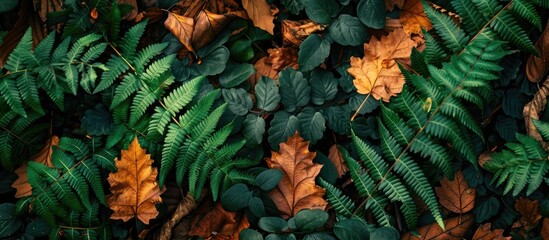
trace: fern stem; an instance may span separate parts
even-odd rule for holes
[[[116,52],[118,56],[122,58],[122,59],[132,70],[134,72],[136,71],[134,67],[130,64],[124,56],[122,56],[122,55],[109,41],[109,46]]]

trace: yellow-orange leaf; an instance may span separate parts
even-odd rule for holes
[[[459,240],[463,239],[471,227],[473,223],[474,218],[473,214],[467,214],[460,216],[456,217],[445,220],[444,221],[445,230],[442,230],[440,226],[436,222],[426,226],[417,229],[419,236],[409,233],[404,234],[401,238],[403,240],[421,239],[424,240]]]
[[[527,231],[531,230],[532,228],[536,227],[541,219],[541,215],[539,205],[539,201],[535,200],[533,201],[529,199],[520,197],[515,203],[515,208],[521,216],[519,220],[520,225]]]
[[[409,34],[415,33],[416,34],[422,34],[421,29],[422,28],[428,31],[428,30],[432,29],[432,25],[426,14],[423,9],[423,6],[420,0],[406,0],[400,11],[400,22],[402,23],[404,31]]]
[[[435,187],[436,193],[439,199],[440,204],[447,209],[453,212],[458,213],[465,213],[471,211],[473,208],[475,203],[476,191],[475,189],[470,187],[464,177],[462,171],[455,172],[454,180],[450,181],[445,177],[441,182],[441,187]]]
[[[269,3],[265,0],[242,0],[242,5],[248,14],[249,17],[252,21],[255,26],[268,32],[272,35],[273,33],[274,25],[273,21],[274,17],[271,12],[271,7]]]
[[[337,144],[335,144],[329,149],[329,153],[328,157],[334,165],[336,169],[338,174],[338,178],[345,174],[348,170],[348,168],[345,163],[342,155],[339,149]]]
[[[363,58],[351,57],[350,62],[351,67],[347,70],[354,78],[353,83],[357,89],[358,93],[363,94],[371,94],[377,100],[381,99],[389,103],[390,97],[395,96],[402,91],[405,80],[398,66],[397,61],[409,61],[409,56],[412,48],[418,45],[401,29],[396,29],[387,36],[384,36],[379,40],[373,37],[368,44],[364,45],[365,54]]]
[[[277,206],[284,218],[289,218],[293,216],[302,209],[319,209],[324,210],[327,204],[323,197],[325,190],[315,184],[315,179],[323,166],[312,162],[317,153],[310,152],[308,148],[309,144],[296,132],[293,136],[289,137],[286,142],[280,143],[280,148],[278,152],[272,151],[272,157],[266,159],[268,167],[274,169],[279,169],[284,173],[276,188],[272,190],[269,194]]]
[[[16,189],[15,197],[19,198],[32,195],[32,186],[28,183],[27,174],[27,164],[25,163],[18,167],[15,171],[18,177],[11,186]],[[53,168],[53,163],[51,162],[52,146],[58,146],[59,142],[59,138],[56,136],[52,136],[47,142],[43,149],[42,149],[36,154],[32,157],[30,161],[34,161],[40,163]]]
[[[121,150],[121,160],[115,159],[115,164],[119,171],[109,174],[108,181],[110,186],[111,194],[107,196],[107,203],[114,212],[110,218],[126,221],[136,217],[145,224],[149,224],[149,220],[156,218],[158,212],[154,204],[162,202],[160,195],[165,191],[166,188],[160,189],[156,178],[158,173],[157,169],[151,166],[153,162],[146,150],[141,147],[136,136],[127,150]]]
[[[168,12],[168,16],[164,23],[164,25],[188,50],[194,52],[194,48],[193,48],[191,43],[193,30],[194,30],[194,18],[187,17],[170,12]]]
[[[502,235],[504,231],[503,229],[496,229],[493,231],[491,231],[491,223],[487,223],[480,226],[479,227],[476,231],[472,239],[473,240],[508,240],[513,239],[510,237],[505,237]]]

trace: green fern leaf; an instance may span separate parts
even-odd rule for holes
[[[461,17],[463,26],[466,31],[470,34],[475,34],[482,29],[484,25],[488,22],[488,19],[479,11],[471,0],[452,0],[451,3],[455,10]]]
[[[529,38],[524,29],[520,27],[519,23],[515,19],[512,14],[504,10],[500,14],[495,16],[494,20],[492,21],[490,25],[504,40],[508,41],[522,49],[527,51],[531,53],[535,53],[536,51],[532,42]]]
[[[321,178],[319,180],[319,185],[326,189],[327,198],[329,202],[333,207],[336,213],[348,218],[352,217],[356,207],[352,200],[348,197],[342,193],[340,189],[332,185]]]
[[[430,6],[423,0],[422,1],[426,15],[428,16],[432,23],[434,28],[441,37],[452,51],[457,52],[461,51],[466,45],[469,39],[469,38],[462,29],[460,29],[450,17],[437,11]]]

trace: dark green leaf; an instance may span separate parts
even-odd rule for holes
[[[228,211],[237,211],[247,206],[252,196],[252,193],[245,184],[239,183],[234,185],[225,191],[221,197],[221,202],[224,209]]]
[[[257,107],[266,111],[271,111],[275,110],[278,106],[281,98],[279,92],[278,86],[276,85],[275,81],[268,77],[262,76],[259,80],[255,87],[255,94],[257,103]]]
[[[312,74],[310,81],[311,91],[311,102],[317,105],[321,105],[325,103],[325,101],[332,100],[336,96],[337,92],[337,81],[334,77],[332,73],[328,71],[320,71],[314,70]]]
[[[295,15],[299,14],[300,11],[303,10],[304,6],[303,1],[306,1],[304,0],[281,0],[281,2],[286,8],[289,12]]]
[[[43,220],[39,218],[38,218],[27,225],[25,229],[25,234],[35,237],[42,237],[47,236],[50,231],[50,226]]]
[[[254,56],[254,52],[252,47],[252,43],[250,40],[246,39],[239,39],[230,45],[230,55],[236,60],[242,62],[246,62],[253,58]]]
[[[320,112],[316,112],[313,108],[307,107],[302,112],[297,115],[297,118],[300,120],[301,130],[300,132],[302,137],[314,144],[318,140],[322,138],[326,128],[325,124],[326,122],[324,116]]]
[[[245,119],[244,122],[244,131],[243,133],[247,143],[252,144],[259,144],[261,143],[263,139],[263,135],[266,131],[265,126],[265,121],[262,117],[252,114],[248,114]]]
[[[18,178],[17,175],[5,169],[1,169],[0,172],[0,176],[2,176],[2,178],[0,178],[0,194],[3,194],[14,190],[11,186],[14,181]]]
[[[109,133],[112,128],[113,124],[111,114],[109,110],[102,104],[97,104],[93,109],[89,109],[85,111],[81,121],[81,127],[90,135],[105,135],[109,134]]]
[[[350,125],[349,126],[350,116],[351,118],[350,108],[345,108],[341,106],[335,106],[325,109],[323,113],[326,118],[328,127],[334,131],[339,134],[344,135],[348,134]]]
[[[228,104],[229,108],[235,115],[242,116],[246,115],[251,108],[253,107],[253,103],[250,96],[248,92],[240,88],[236,89],[232,88],[230,89],[223,89],[222,94],[224,99]]]
[[[5,12],[7,12],[13,9],[18,5],[19,1],[20,0],[3,0],[1,1],[0,2],[0,13]]]
[[[265,207],[262,200],[260,198],[256,197],[252,197],[249,202],[248,205],[248,207],[253,214],[257,217],[260,218],[266,216]]]
[[[219,74],[225,70],[226,64],[229,57],[229,50],[223,46],[219,46],[211,52],[201,59],[203,63],[196,65],[196,69],[203,75],[208,76],[215,75]]]
[[[382,227],[375,230],[375,231],[371,233],[370,238],[372,240],[398,240],[400,239],[400,235],[398,231],[395,228],[391,227]]]
[[[379,105],[379,101],[375,100],[373,97],[369,97],[365,104],[360,109],[359,114],[364,114],[369,113],[376,109]],[[355,95],[349,99],[349,105],[350,109],[354,111],[358,110],[360,106],[366,97],[366,95],[356,94],[358,95]]]
[[[316,34],[311,34],[301,43],[299,52],[298,53],[298,63],[302,71],[309,71],[323,63],[328,56],[330,52],[330,42],[324,39],[322,39]]]
[[[323,227],[326,222],[327,221],[329,216],[328,213],[322,210],[318,209],[311,210],[307,209],[306,209],[299,211],[294,217],[295,224],[297,228],[297,229],[302,230],[309,231],[317,229]]]
[[[345,219],[337,222],[336,223],[333,228],[334,234],[341,240],[368,240],[370,237],[370,233],[365,223],[359,220],[355,219]]]
[[[337,240],[334,237],[326,233],[311,233],[313,234],[308,234],[304,236],[303,240]]]
[[[268,140],[273,150],[278,150],[279,148],[278,144],[284,141],[286,141],[289,136],[293,135],[300,125],[298,118],[284,111],[278,111],[271,122],[271,126],[268,131],[269,136]]]
[[[357,7],[357,15],[361,22],[367,26],[372,28],[379,29],[384,28],[385,24],[385,19],[386,11],[385,4],[383,0],[360,0]]]
[[[361,45],[366,42],[368,38],[367,29],[361,22],[358,18],[350,15],[345,14],[341,14],[330,26],[328,30],[330,35],[335,42],[340,44],[344,46],[356,46]]]
[[[264,217],[259,220],[258,225],[262,230],[272,233],[282,232],[288,229],[287,221],[283,219],[278,217]]]
[[[255,185],[259,187],[263,190],[265,191],[269,191],[276,187],[278,183],[282,177],[283,173],[278,169],[269,169],[260,173],[255,179]]]
[[[239,233],[239,239],[242,240],[263,240],[263,238],[261,234],[255,230],[248,228],[244,229]]]
[[[339,10],[338,3],[333,0],[305,0],[305,11],[308,17],[315,22],[322,24],[328,24],[331,20],[332,17],[336,16]]]
[[[22,223],[21,219],[17,218],[15,214],[15,204],[11,203],[2,203],[4,204],[0,204],[0,238],[4,238],[8,237],[14,233],[19,230],[19,229],[22,225]]]
[[[475,205],[475,209],[474,207],[473,212],[475,215],[475,222],[480,223],[491,218],[497,214],[499,212],[500,208],[500,204],[497,198],[496,198],[492,196],[487,199],[479,201],[478,206],[476,203]]]
[[[311,89],[306,79],[304,78],[302,73],[291,68],[287,68],[280,72],[279,80],[280,86],[281,96],[281,100],[285,107],[288,112],[292,112],[296,110],[296,107],[301,107],[307,105],[309,102]]]
[[[219,77],[219,81],[221,85],[225,88],[232,88],[237,86],[248,79],[255,71],[253,65],[245,63],[247,64],[228,64],[225,70]]]
[[[337,170],[331,160],[327,158],[327,156],[320,152],[317,152],[315,159],[315,163],[316,162],[323,165],[320,172],[318,176],[327,182],[334,185],[338,177],[338,173]]]

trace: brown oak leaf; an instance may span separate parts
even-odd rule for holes
[[[15,170],[15,172],[19,177],[13,182],[11,186],[16,189],[15,197],[19,198],[32,195],[32,186],[28,183],[27,174],[27,163],[23,163],[22,165]],[[52,136],[47,142],[43,149],[42,149],[36,154],[32,157],[30,161],[34,161],[45,165],[53,168],[53,164],[51,160],[52,148],[54,146],[59,146],[59,138],[56,136]]]
[[[464,215],[444,220],[445,230],[444,231],[436,222],[422,227],[417,230],[418,236],[409,232],[401,236],[401,240],[423,239],[436,240],[460,240],[464,238],[469,230],[473,224],[474,218],[474,214],[466,214]]]
[[[474,234],[472,240],[509,240],[513,238],[509,237],[504,237],[503,234],[504,230],[502,229],[496,229],[492,231],[491,230],[491,223],[487,223],[480,226],[479,227]]]
[[[405,80],[398,66],[397,61],[402,62],[408,62],[411,51],[413,47],[417,46],[417,43],[410,39],[403,29],[396,29],[387,36],[382,36],[380,40],[374,37],[364,47],[365,53],[363,58],[351,57],[350,62],[351,67],[347,70],[354,78],[353,83],[357,89],[358,93],[363,94],[371,94],[377,100],[381,99],[389,103],[390,97],[395,96],[402,91]]]
[[[324,210],[328,203],[322,198],[326,190],[316,185],[315,179],[323,166],[312,162],[317,153],[311,152],[308,150],[309,144],[296,132],[293,136],[289,137],[287,141],[280,143],[280,148],[278,152],[272,151],[272,157],[265,159],[269,168],[275,169],[279,169],[284,173],[278,185],[269,194],[277,206],[281,213],[282,217],[289,218],[293,216],[302,209],[319,209]]]
[[[188,235],[191,236],[198,236],[205,239],[239,239],[238,236],[241,230],[250,226],[245,214],[238,214],[235,212],[229,212],[223,209],[219,201],[217,204],[210,200],[204,202],[198,209],[198,210],[194,215],[191,221],[191,226]]]
[[[529,199],[520,197],[515,203],[515,208],[519,213],[521,217],[518,222],[518,225],[516,222],[513,226],[517,226],[523,227],[527,232],[535,227],[536,227],[541,219],[541,215],[540,210],[539,203],[538,199],[533,201]]]
[[[274,17],[271,11],[271,5],[265,0],[242,0],[242,5],[245,10],[255,26],[268,32],[273,36],[274,22],[273,24]]]
[[[476,192],[475,188],[471,188],[466,181],[462,172],[459,171],[455,173],[454,180],[450,182],[447,178],[441,179],[441,187],[435,187],[436,193],[439,199],[440,204],[447,209],[455,213],[465,213],[470,211],[473,209],[475,202]]]
[[[312,21],[308,19],[306,20],[293,21],[291,20],[282,20],[282,29],[283,43],[287,45],[292,45],[299,46],[303,40],[312,34],[321,31],[325,29],[325,25],[321,25]]]
[[[328,157],[334,165],[336,168],[338,174],[338,178],[345,174],[348,170],[349,170],[339,149],[337,144],[335,144],[330,147]]]
[[[400,10],[400,22],[402,23],[404,31],[408,34],[418,34],[422,35],[421,27],[427,31],[432,29],[432,24],[426,15],[423,9],[423,6],[420,0],[406,0],[406,1]]]
[[[109,173],[108,180],[110,187],[111,194],[106,197],[107,204],[114,212],[110,218],[123,220],[125,222],[135,217],[145,224],[149,224],[150,220],[155,218],[159,213],[154,205],[163,201],[160,196],[164,192],[166,188],[160,189],[157,181],[158,169],[152,167],[153,160],[139,144],[136,136],[129,146],[128,150],[121,150],[121,160],[115,159],[115,164],[118,170],[116,173]]]
[[[405,0],[385,0],[385,5],[387,10],[389,11],[393,11],[395,6],[399,7],[397,8],[402,8],[402,7],[405,2]]]
[[[539,52],[540,56],[536,56],[533,54],[530,55],[527,61],[526,68],[526,74],[528,79],[532,82],[538,82],[542,80],[542,78],[549,69],[549,21],[545,28],[540,37],[537,41],[535,45],[536,50]]]
[[[278,48],[268,49],[269,57],[266,61],[266,63],[271,65],[274,70],[279,72],[283,70],[287,67],[290,67],[297,70],[298,66],[297,59],[298,61],[298,53],[297,49],[290,47],[285,48]]]

